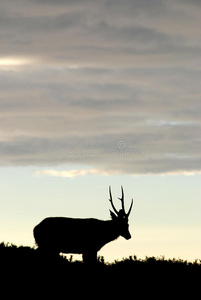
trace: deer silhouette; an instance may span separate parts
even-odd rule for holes
[[[49,217],[40,222],[33,230],[35,240],[39,250],[50,255],[59,255],[60,252],[65,253],[70,253],[83,254],[83,263],[93,264],[97,262],[97,252],[106,244],[116,239],[120,236],[124,237],[127,240],[131,238],[131,235],[129,231],[128,219],[133,205],[133,198],[127,214],[125,211],[124,202],[124,194],[123,187],[121,187],[122,197],[117,199],[121,200],[122,207],[118,212],[115,207],[112,198],[111,187],[109,187],[110,202],[114,212],[110,210],[111,220],[104,221],[92,218],[84,219],[61,217]]]

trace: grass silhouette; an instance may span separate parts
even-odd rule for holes
[[[62,255],[55,259],[48,256],[41,257],[37,249],[9,244],[2,242],[0,245],[0,262],[1,274],[3,274],[4,283],[13,286],[13,283],[18,289],[21,285],[21,292],[26,287],[38,296],[38,294],[44,292],[44,297],[47,298],[47,294],[52,295],[53,291],[58,298],[58,293],[73,293],[74,296],[83,297],[96,290],[97,295],[93,297],[101,297],[101,293],[106,294],[111,297],[118,296],[123,292],[124,297],[134,290],[144,296],[156,295],[156,293],[162,290],[165,295],[169,292],[174,290],[174,296],[177,290],[179,297],[183,292],[185,296],[188,288],[195,293],[197,284],[200,284],[201,276],[201,261],[197,260],[190,262],[179,259],[170,259],[150,257],[143,259],[139,259],[134,255],[112,263],[105,263],[103,257],[99,257],[97,265],[88,267],[80,261],[74,261],[72,256],[68,259]],[[3,280],[1,282],[3,287]]]

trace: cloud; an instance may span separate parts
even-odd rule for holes
[[[39,64],[54,64],[66,65],[70,64],[93,67],[107,65],[126,67],[139,65],[151,66],[162,65],[175,65],[180,64],[180,59],[188,58],[192,63],[199,54],[200,46],[194,29],[199,27],[199,18],[196,7],[192,6],[189,14],[189,7],[172,2],[154,0],[150,1],[112,1],[84,1],[66,2],[40,1],[18,1],[10,1],[4,5],[1,11],[1,20],[2,46],[1,55],[8,55],[19,54],[38,58]],[[11,13],[14,6],[17,13]]]
[[[180,1],[129,1],[41,1],[33,0],[16,2],[12,5],[12,1],[7,1],[0,11],[1,27],[0,87],[1,91],[0,106],[0,163],[4,165],[24,165],[53,166],[73,164],[88,165],[90,169],[108,173],[112,172],[134,174],[181,172],[196,172],[200,170],[200,126],[201,94],[200,81],[201,77],[200,60],[201,43],[198,37],[200,25],[200,13],[199,6],[192,3],[184,4]],[[120,141],[124,141],[126,146],[122,149],[118,147]]]
[[[69,178],[74,178],[79,176],[94,175],[108,176],[113,175],[120,175],[121,173],[121,171],[112,171],[108,172],[98,169],[76,169],[63,171],[59,171],[54,169],[49,169],[47,170],[41,170],[35,171],[35,175],[38,176],[48,176],[52,177]],[[159,174],[162,176],[168,175],[173,176],[181,175],[187,176],[200,175],[201,173],[201,171],[195,171],[197,170],[193,171],[185,171],[179,172],[180,171],[171,172],[167,172]],[[146,174],[157,175],[157,173],[151,172]],[[132,174],[130,175],[137,176],[138,176],[138,173],[137,173]]]
[[[69,178],[73,178],[79,176],[83,176],[91,174],[94,175],[103,175],[108,176],[109,174],[109,173],[102,171],[101,171],[97,169],[80,169],[82,170],[76,169],[72,169],[74,170],[64,171],[50,170],[36,171],[35,174],[41,176],[39,175],[44,175],[56,177]]]

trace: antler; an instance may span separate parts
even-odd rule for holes
[[[123,188],[121,185],[122,196],[121,198],[117,198],[121,201],[122,205],[122,210],[121,210],[118,212],[115,207],[113,203],[111,191],[111,187],[109,185],[109,191],[110,197],[109,201],[111,202],[112,207],[114,211],[117,215],[118,217],[120,214],[124,214],[122,215],[125,216],[128,218],[130,214],[133,204],[133,199],[132,199],[130,207],[127,214],[125,211],[124,200],[124,193]]]
[[[130,213],[133,205],[133,198],[131,204],[131,205],[127,214],[126,213],[127,217],[131,214]]]
[[[125,211],[124,202],[124,193],[123,188],[121,185],[122,197],[121,198],[117,198],[122,202],[122,209],[124,214],[126,215]]]
[[[118,215],[118,212],[115,207],[113,203],[111,191],[111,187],[109,185],[109,191],[110,197],[109,201],[110,201],[113,209],[116,214]]]

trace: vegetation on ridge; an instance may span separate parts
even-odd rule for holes
[[[163,257],[158,258],[152,257],[147,257],[144,259],[137,259],[136,255],[110,263],[105,263],[103,257],[99,257],[98,262],[95,266],[89,266],[79,261],[74,261],[72,256],[68,259],[62,255],[56,258],[49,256],[41,256],[38,250],[30,247],[18,246],[11,244],[0,243],[0,264],[2,277],[1,282],[1,287],[7,286],[7,290],[14,292],[14,296],[16,297],[15,291],[23,292],[25,287],[37,296],[43,294],[45,299],[53,293],[59,298],[58,293],[62,295],[70,293],[78,299],[96,291],[99,296],[111,295],[112,298],[120,293],[125,297],[130,295],[131,290],[135,293],[140,293],[145,297],[149,297],[158,293],[170,291],[174,290],[174,295],[177,292],[181,297],[181,290],[184,295],[186,287],[192,290],[199,284],[201,277],[201,261],[197,259],[194,263],[178,259],[167,260]]]
[[[160,265],[165,268],[167,267],[171,268],[176,266],[184,269],[193,270],[201,270],[201,260],[197,259],[193,262],[188,262],[187,260],[177,259],[168,259],[166,260],[164,256],[158,257],[147,257],[144,259],[138,259],[136,255],[127,257],[120,260],[116,260],[112,263],[108,263],[104,261],[104,257],[99,255],[98,260],[98,264],[109,268],[116,268],[132,266],[144,268],[148,266],[151,267],[155,266],[156,267]],[[4,265],[10,266],[19,264],[23,268],[23,264],[32,263],[36,263],[37,261],[41,262],[41,257],[39,254],[37,249],[26,246],[17,246],[13,244],[1,242],[0,245],[0,258],[1,266]],[[75,265],[83,265],[83,263],[79,261],[73,260],[73,254],[68,259],[66,256],[60,255],[56,261],[60,263],[66,266],[70,264]],[[47,252],[46,257],[42,258],[47,262],[51,263],[55,262],[55,260],[50,257]]]

